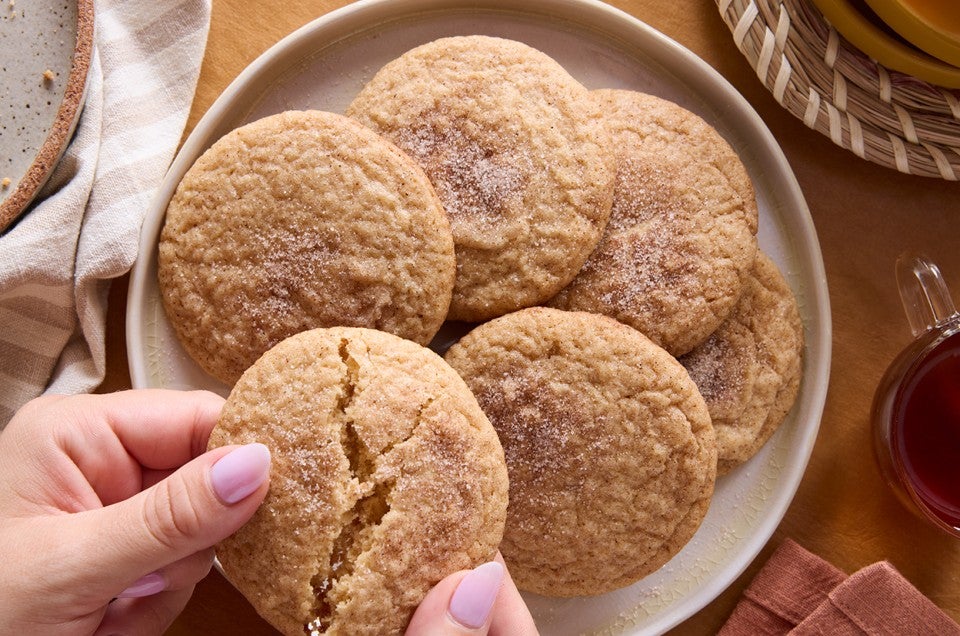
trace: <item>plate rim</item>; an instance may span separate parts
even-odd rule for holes
[[[465,3],[461,0],[409,0],[401,4],[388,0],[361,0],[322,15],[279,40],[241,71],[207,110],[180,149],[149,208],[142,229],[138,257],[130,276],[126,321],[127,352],[136,352],[143,342],[143,317],[128,309],[143,306],[148,265],[161,229],[166,204],[183,174],[208,145],[215,140],[214,135],[240,95],[262,77],[289,48],[301,47],[326,31],[349,31],[351,35],[421,13],[463,10],[497,11],[522,15],[563,16],[571,21],[627,36],[640,34],[663,45],[662,53],[684,65],[684,71],[732,101],[726,108],[735,111],[751,128],[750,135],[763,139],[763,158],[772,161],[787,190],[784,195],[796,207],[793,247],[815,282],[807,292],[812,307],[809,314],[812,324],[805,325],[804,391],[810,391],[805,411],[796,415],[803,420],[796,439],[803,453],[781,475],[786,486],[769,498],[770,506],[751,536],[743,541],[738,558],[723,566],[706,585],[647,624],[642,633],[661,633],[684,621],[710,603],[744,571],[770,539],[793,500],[812,453],[824,409],[830,372],[832,337],[829,297],[821,250],[810,212],[794,173],[773,134],[746,99],[713,67],[677,42],[628,13],[597,0],[529,0],[519,10],[502,0],[487,0]],[[145,362],[138,368],[134,355],[129,358],[130,375],[134,388],[150,385]],[[337,40],[329,40],[315,50],[333,44]]]
[[[77,0],[77,35],[65,91],[48,134],[26,172],[21,176],[14,189],[0,204],[0,234],[4,233],[20,215],[24,213],[47,181],[67,147],[80,117],[85,97],[88,74],[91,64],[94,45],[95,19],[94,0]]]
[[[865,0],[868,6],[888,25],[899,35],[922,51],[954,67],[960,66],[960,35],[954,36],[947,28],[942,28],[908,3],[897,0]]]
[[[862,52],[888,68],[946,88],[960,87],[960,68],[934,56],[911,42],[902,42],[889,35],[878,26],[874,24],[848,0],[810,0],[839,34]],[[868,5],[869,10],[874,11],[872,5]]]

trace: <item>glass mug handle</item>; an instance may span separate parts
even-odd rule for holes
[[[898,258],[896,264],[896,277],[902,303],[914,337],[919,335],[954,318],[959,316],[938,266],[923,255],[906,253]]]

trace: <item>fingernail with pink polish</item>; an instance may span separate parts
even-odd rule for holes
[[[211,480],[214,491],[221,500],[228,504],[236,503],[257,490],[268,477],[271,458],[270,451],[265,445],[258,443],[253,443],[235,449],[218,460],[211,469]]]
[[[449,613],[454,620],[467,628],[476,629],[484,625],[491,610],[504,577],[504,566],[498,562],[493,561],[480,565],[470,572],[461,580],[452,597],[449,606]]]
[[[161,574],[154,572],[141,577],[118,595],[117,598],[135,598],[153,595],[163,591],[166,587],[166,582]]]

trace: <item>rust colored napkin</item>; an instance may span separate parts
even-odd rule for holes
[[[885,561],[864,568],[848,577],[840,570],[788,539],[773,554],[751,583],[718,636],[790,635],[795,636],[829,635],[834,636],[923,636],[935,634],[939,636],[960,636],[960,627]]]

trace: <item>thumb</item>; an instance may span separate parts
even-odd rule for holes
[[[262,444],[250,444],[243,446],[218,448],[196,458],[153,486],[128,499],[95,511],[80,514],[79,522],[90,527],[76,529],[77,536],[87,538],[86,559],[96,565],[90,573],[101,580],[89,581],[94,587],[114,596],[144,575],[209,547],[235,532],[255,513],[267,493],[270,464],[270,450]]]
[[[496,560],[483,564],[470,571],[463,571],[452,574],[433,587],[418,607],[406,631],[406,636],[425,636],[486,635],[490,627],[491,612],[504,579],[505,567]]]

